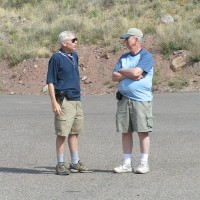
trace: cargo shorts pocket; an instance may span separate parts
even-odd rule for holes
[[[146,116],[147,126],[149,128],[153,128],[153,118],[151,114],[149,113],[148,112]]]
[[[67,121],[61,118],[59,119],[60,118],[56,118],[55,121],[55,128],[57,133],[62,133],[65,126],[65,123]]]

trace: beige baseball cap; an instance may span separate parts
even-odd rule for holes
[[[135,36],[143,38],[143,34],[141,30],[137,28],[131,28],[129,29],[128,29],[127,33],[124,34],[120,36],[121,39],[125,39],[131,36]]]

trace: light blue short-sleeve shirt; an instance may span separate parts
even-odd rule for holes
[[[152,95],[152,88],[153,70],[154,60],[152,54],[147,51],[148,50],[142,49],[140,49],[142,50],[138,53],[134,55],[130,52],[123,54],[120,58],[113,71],[115,72],[119,71],[120,68],[126,68],[126,69],[130,68],[139,67],[144,71],[143,74],[143,78],[139,80],[135,80],[128,78],[123,80],[119,82],[119,86],[118,89],[123,96],[124,96],[137,101],[152,101],[153,96]]]

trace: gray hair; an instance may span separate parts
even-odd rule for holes
[[[139,41],[141,43],[145,42],[144,41],[143,37],[133,36],[136,37]]]
[[[62,42],[63,41],[68,39],[72,36],[75,36],[73,35],[75,34],[70,31],[64,31],[60,33],[58,37],[58,41],[57,39],[59,45],[61,46]]]

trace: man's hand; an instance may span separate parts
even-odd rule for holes
[[[139,80],[143,78],[143,75],[140,75],[133,80]]]
[[[55,97],[54,85],[51,83],[49,84],[48,85],[49,94],[50,96],[52,105],[52,109],[56,116],[59,116],[61,113],[61,108],[57,101]]]
[[[52,109],[56,116],[60,116],[61,112],[61,108],[59,104],[58,105],[57,101],[53,101],[52,104]]]
[[[115,82],[118,82],[122,80],[128,78],[126,77],[120,73],[118,72],[113,72],[112,76],[112,80]]]

